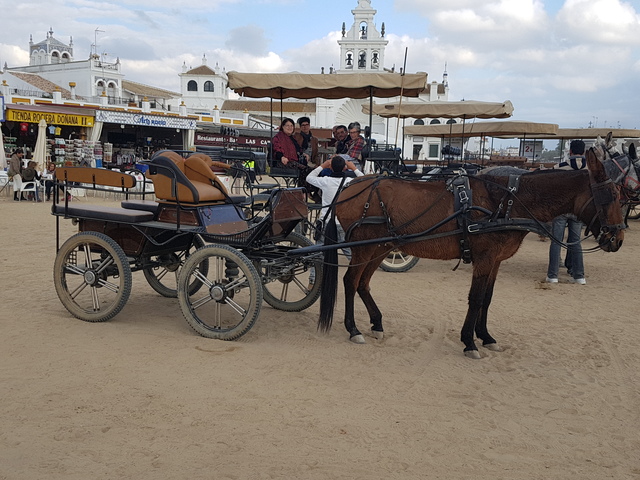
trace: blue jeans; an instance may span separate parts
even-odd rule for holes
[[[564,264],[571,276],[575,279],[584,278],[584,269],[582,248],[580,242],[582,223],[576,220],[574,216],[570,215],[562,215],[553,219],[552,228],[552,232],[553,238],[561,242],[564,238],[565,228],[568,227],[568,236],[566,241],[568,248]],[[548,278],[558,278],[558,272],[561,260],[560,252],[561,248],[559,244],[552,240],[549,251],[549,261],[547,275]]]

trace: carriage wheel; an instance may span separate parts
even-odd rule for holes
[[[262,302],[262,288],[259,276],[252,263],[241,253],[229,246],[212,244],[201,248],[189,256],[180,271],[178,283],[178,298],[182,312],[187,322],[196,332],[205,337],[223,340],[233,340],[248,332],[258,318]],[[188,287],[199,281],[203,286],[198,292],[190,293]],[[205,262],[209,267],[207,272],[201,271],[199,267]]]
[[[175,298],[179,295],[177,289],[179,274],[180,270],[184,264],[185,260],[194,252],[206,244],[199,235],[194,235],[192,245],[185,250],[157,256],[151,256],[146,260],[161,264],[157,266],[144,268],[143,271],[145,277],[150,286],[159,294],[171,298]],[[201,288],[202,284],[199,280],[194,279],[189,287],[189,293],[194,294]],[[206,258],[199,266],[200,271],[206,276],[208,269],[208,261]]]
[[[294,312],[303,310],[314,304],[320,295],[323,275],[323,265],[321,256],[312,261],[298,262],[292,259],[293,268],[291,272],[263,285],[263,295],[266,302],[273,307],[280,310]],[[311,240],[297,233],[292,232],[278,244],[282,245],[304,247],[314,244]],[[265,277],[265,267],[260,266],[259,260],[254,263],[263,278]],[[310,286],[310,270],[315,268],[315,279],[314,284]]]
[[[381,269],[388,272],[406,272],[415,266],[419,262],[419,257],[415,257],[410,255],[405,254],[399,250],[392,250],[383,261],[380,266]]]
[[[629,212],[628,215],[627,219],[634,219],[632,220],[640,219],[640,204],[638,203],[632,203],[628,205]]]
[[[102,322],[110,319],[119,313],[128,300],[132,285],[132,275],[128,260],[123,250],[113,239],[99,232],[83,232],[73,236],[64,243],[58,252],[54,264],[54,283],[57,294],[65,308],[76,317],[87,322]]]

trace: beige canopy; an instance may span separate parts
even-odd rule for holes
[[[564,139],[590,139],[600,137],[605,138],[611,131],[613,138],[640,138],[640,130],[636,129],[622,129],[600,128],[559,128],[556,134],[548,137],[544,135],[532,135],[531,138]]]
[[[437,101],[421,103],[401,103],[379,104],[373,104],[373,114],[386,118],[391,118],[395,117],[404,118],[482,118],[486,119],[491,118],[507,118],[511,116],[514,109],[512,103],[508,100],[504,102],[488,102],[468,100],[462,101]],[[369,105],[363,105],[362,109],[367,115],[370,111]]]
[[[330,99],[351,98],[360,99],[373,97],[384,98],[399,96],[416,97],[426,90],[427,74],[423,72],[414,74],[384,73],[315,74],[305,74],[296,72],[286,73],[242,73],[231,70],[228,74],[228,86],[235,92],[246,97],[259,98],[269,97],[275,99],[293,98],[302,99],[321,98]]]
[[[405,134],[417,136],[434,137],[441,137],[445,136],[458,137],[464,136],[465,137],[488,136],[497,137],[517,137],[535,135],[555,135],[558,130],[558,124],[540,123],[521,121],[497,121],[495,122],[477,122],[469,124],[458,124],[418,125],[405,127]]]

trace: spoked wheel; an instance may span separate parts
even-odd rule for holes
[[[318,256],[317,260],[307,262],[291,260],[291,270],[285,274],[263,285],[263,293],[264,299],[268,304],[277,309],[291,312],[304,310],[314,304],[320,295],[323,275],[323,267],[322,258]],[[312,241],[300,234],[293,232],[278,244],[297,247],[304,247],[313,245]],[[262,267],[256,260],[255,265],[264,279],[267,275],[266,267]],[[311,269],[315,269],[315,279],[313,284],[310,283],[310,275]]]
[[[196,332],[205,337],[224,340],[233,340],[248,332],[258,318],[263,298],[261,282],[258,273],[246,256],[229,246],[212,244],[201,248],[189,256],[180,271],[178,283],[178,298],[182,312],[187,322]],[[198,292],[190,293],[189,288],[195,281],[204,284]],[[201,271],[199,267],[205,262],[209,266],[207,272]]]
[[[67,240],[58,251],[54,264],[54,282],[56,291],[63,305],[71,314],[80,319],[91,322],[101,322],[111,319],[121,311],[129,297],[132,285],[132,276],[129,263],[123,250],[113,239],[99,232],[83,232],[75,235]]]
[[[165,297],[176,298],[178,294],[177,287],[180,269],[183,265],[187,257],[206,244],[199,235],[195,235],[191,246],[184,250],[162,255],[149,257],[149,260],[160,265],[143,268],[144,276],[151,287],[157,292]],[[189,293],[194,294],[201,288],[202,284],[200,281],[194,279],[189,288]],[[209,268],[207,259],[205,258],[199,268],[205,277]]]
[[[634,219],[632,220],[640,219],[640,203],[630,203],[628,206],[629,211],[627,219]]]
[[[419,257],[414,257],[414,256],[405,254],[399,250],[392,250],[383,261],[380,266],[381,269],[388,272],[406,272],[415,266],[419,262]]]

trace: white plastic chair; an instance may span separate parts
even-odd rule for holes
[[[19,201],[21,200],[22,194],[24,192],[28,193],[30,192],[34,193],[34,200],[38,198],[38,194],[37,190],[39,187],[39,182],[35,180],[31,181],[23,181],[20,175],[15,175],[13,178],[13,189],[16,194]]]

